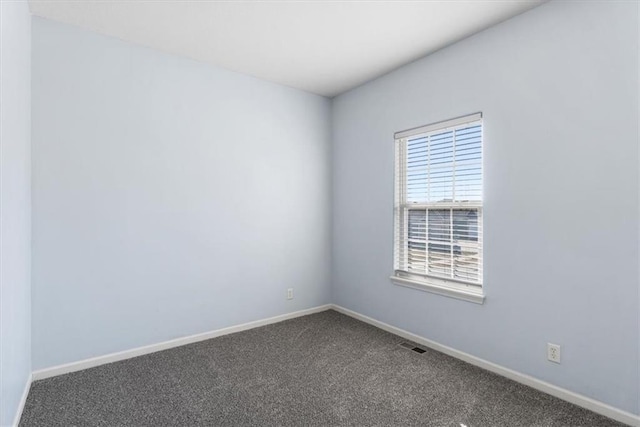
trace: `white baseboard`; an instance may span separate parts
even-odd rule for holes
[[[160,351],[193,343],[221,336],[243,331],[307,315],[325,311],[332,307],[328,304],[312,308],[298,311],[260,320],[202,333],[123,351],[65,364],[39,370],[33,372],[32,377],[33,381],[39,380],[82,370],[135,357]]]
[[[640,416],[619,409],[583,395],[567,390],[525,374],[510,369],[485,360],[425,338],[337,305],[332,304],[331,308],[339,312],[399,336],[461,360],[533,388],[556,397],[628,425],[640,427]]]
[[[203,333],[97,357],[44,369],[33,372],[25,388],[14,422],[14,426],[18,426],[31,383],[30,382],[81,370],[185,345],[229,334],[243,331],[291,319],[332,309],[339,312],[389,332],[500,375],[597,413],[629,425],[640,427],[640,416],[619,409],[583,395],[564,389],[533,377],[496,364],[425,338],[332,303],[312,308]]]
[[[14,427],[18,427],[20,422],[29,392],[31,384],[33,379],[33,375],[29,374],[20,400],[15,414],[12,426]]]

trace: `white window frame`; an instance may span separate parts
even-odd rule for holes
[[[458,128],[476,122],[482,124],[482,113],[481,112],[395,133],[395,179],[394,226],[394,272],[390,279],[396,285],[417,289],[480,304],[484,303],[483,280],[482,275],[483,253],[482,230],[483,196],[480,201],[442,201],[416,204],[407,202],[406,176],[407,140],[418,135],[427,134],[432,134]],[[408,271],[400,270],[400,254],[406,252],[406,246],[402,252],[400,245],[408,245],[408,237],[401,238],[408,235],[406,215],[410,209],[452,209],[477,209],[478,215],[479,238],[480,276],[479,281],[474,282],[423,274],[418,275]],[[484,136],[482,132],[481,141],[482,164],[484,157]],[[481,178],[483,184],[484,179],[482,167]]]

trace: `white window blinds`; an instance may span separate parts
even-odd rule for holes
[[[397,133],[395,143],[396,155],[395,247],[394,262],[395,276],[426,281],[431,277],[478,286],[482,286],[482,115],[476,114]]]

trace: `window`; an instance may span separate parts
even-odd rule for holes
[[[418,288],[479,303],[483,302],[482,285],[482,245],[482,114],[472,115],[396,133],[395,138],[396,171],[395,178],[395,242],[393,283]]]

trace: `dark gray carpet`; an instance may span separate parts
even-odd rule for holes
[[[323,425],[382,426],[616,426],[621,424],[432,350],[419,354],[399,346],[401,338],[333,311],[321,313],[66,375],[35,382],[31,388],[20,425],[26,426],[277,426]]]

